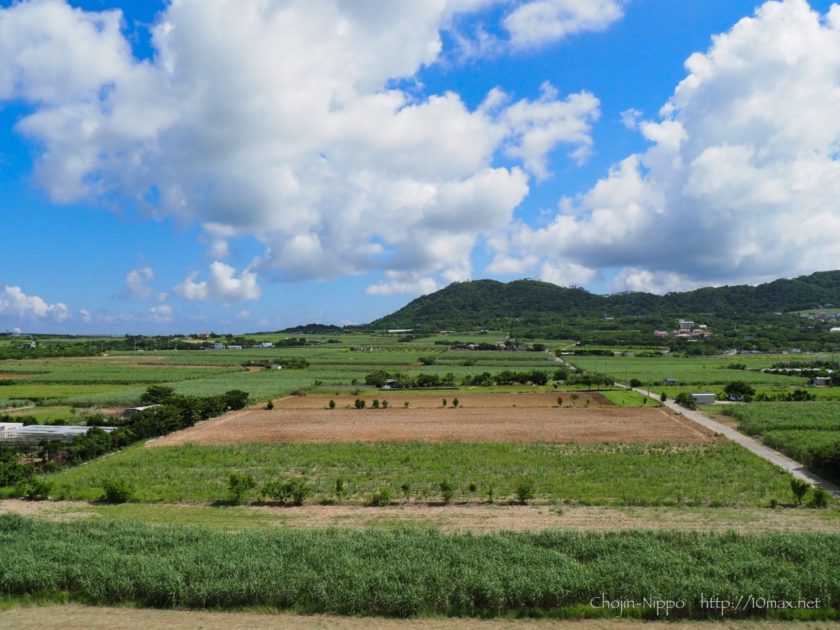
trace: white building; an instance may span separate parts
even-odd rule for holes
[[[716,400],[716,395],[713,393],[692,393],[692,396],[697,404],[701,404],[703,405],[710,404],[714,404]]]

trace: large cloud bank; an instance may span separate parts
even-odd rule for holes
[[[493,4],[482,0],[383,2],[352,0],[174,0],[160,16],[153,34],[154,56],[148,60],[137,60],[122,32],[120,11],[93,13],[71,8],[64,0],[29,0],[0,11],[0,99],[29,102],[34,110],[19,122],[17,129],[41,146],[35,177],[57,202],[94,200],[204,224],[216,254],[226,252],[225,236],[251,235],[263,242],[266,252],[241,273],[217,260],[206,282],[189,275],[176,292],[186,299],[252,299],[259,295],[255,274],[283,279],[322,279],[346,274],[387,271],[389,281],[373,290],[382,293],[434,285],[433,277],[454,281],[471,275],[471,253],[479,236],[505,228],[529,191],[529,179],[548,177],[547,155],[561,145],[576,160],[585,159],[591,145],[590,128],[599,115],[599,101],[590,93],[563,95],[547,83],[538,98],[516,100],[496,88],[482,106],[471,111],[454,91],[420,98],[395,86],[394,80],[410,78],[441,55],[441,33],[457,15]],[[519,41],[530,31],[515,18],[527,3],[511,9],[511,38]],[[574,20],[576,8],[554,16],[555,20]],[[582,26],[569,25],[567,31],[589,27],[591,9]]]
[[[659,120],[639,122],[638,129],[651,144],[647,151],[627,157],[593,188],[577,199],[564,199],[549,226],[538,229],[518,224],[507,237],[493,240],[497,256],[490,268],[501,272],[540,266],[544,278],[569,282],[588,282],[607,266],[620,270],[613,286],[618,290],[653,290],[661,292],[712,283],[757,282],[776,277],[837,268],[840,261],[840,19],[840,6],[836,5],[823,17],[802,0],[765,3],[754,16],[740,21],[731,31],[716,37],[706,54],[695,53],[685,62],[688,73],[660,113]]]

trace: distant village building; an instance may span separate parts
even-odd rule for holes
[[[261,342],[259,345],[260,348],[274,348],[274,343],[272,342]]]
[[[840,333],[840,327],[832,327],[829,332],[832,333]]]
[[[234,350],[242,350],[243,348],[243,346],[239,345],[229,345],[227,349]]]
[[[716,395],[713,393],[707,393],[692,393],[692,396],[697,404],[707,405],[708,404],[714,404],[716,400]]]
[[[830,386],[832,381],[831,377],[814,377],[811,384],[815,387],[826,387]]]
[[[223,343],[214,343],[212,347],[213,347],[214,350],[221,350],[225,349],[225,344]]]
[[[663,384],[666,385],[675,385],[679,383],[678,379],[673,377],[668,377],[663,380]]]
[[[682,339],[705,339],[712,336],[711,330],[704,324],[695,325],[695,321],[679,319],[678,322],[678,327],[670,333],[663,330],[655,330],[653,335],[660,338],[665,338],[673,334],[675,338]]]

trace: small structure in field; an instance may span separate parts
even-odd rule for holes
[[[692,396],[697,404],[707,405],[708,404],[714,404],[716,400],[716,395],[713,393],[692,393]]]
[[[831,377],[818,377],[813,377],[811,384],[815,387],[827,387],[831,385],[832,379]]]
[[[123,412],[123,416],[125,419],[129,419],[139,413],[146,410],[159,406],[160,405],[154,404],[152,405],[141,406],[126,408]]]

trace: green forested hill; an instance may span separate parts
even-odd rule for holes
[[[826,306],[840,307],[840,271],[818,273],[793,279],[782,279],[758,286],[725,286],[659,296],[645,293],[625,293],[608,296],[595,295],[579,288],[566,288],[535,280],[522,280],[506,283],[490,280],[454,283],[439,291],[416,299],[401,309],[368,325],[373,328],[450,328],[457,329],[499,326],[522,320],[546,320],[554,317],[651,316],[681,316],[706,315],[736,319],[772,313],[811,309]]]

